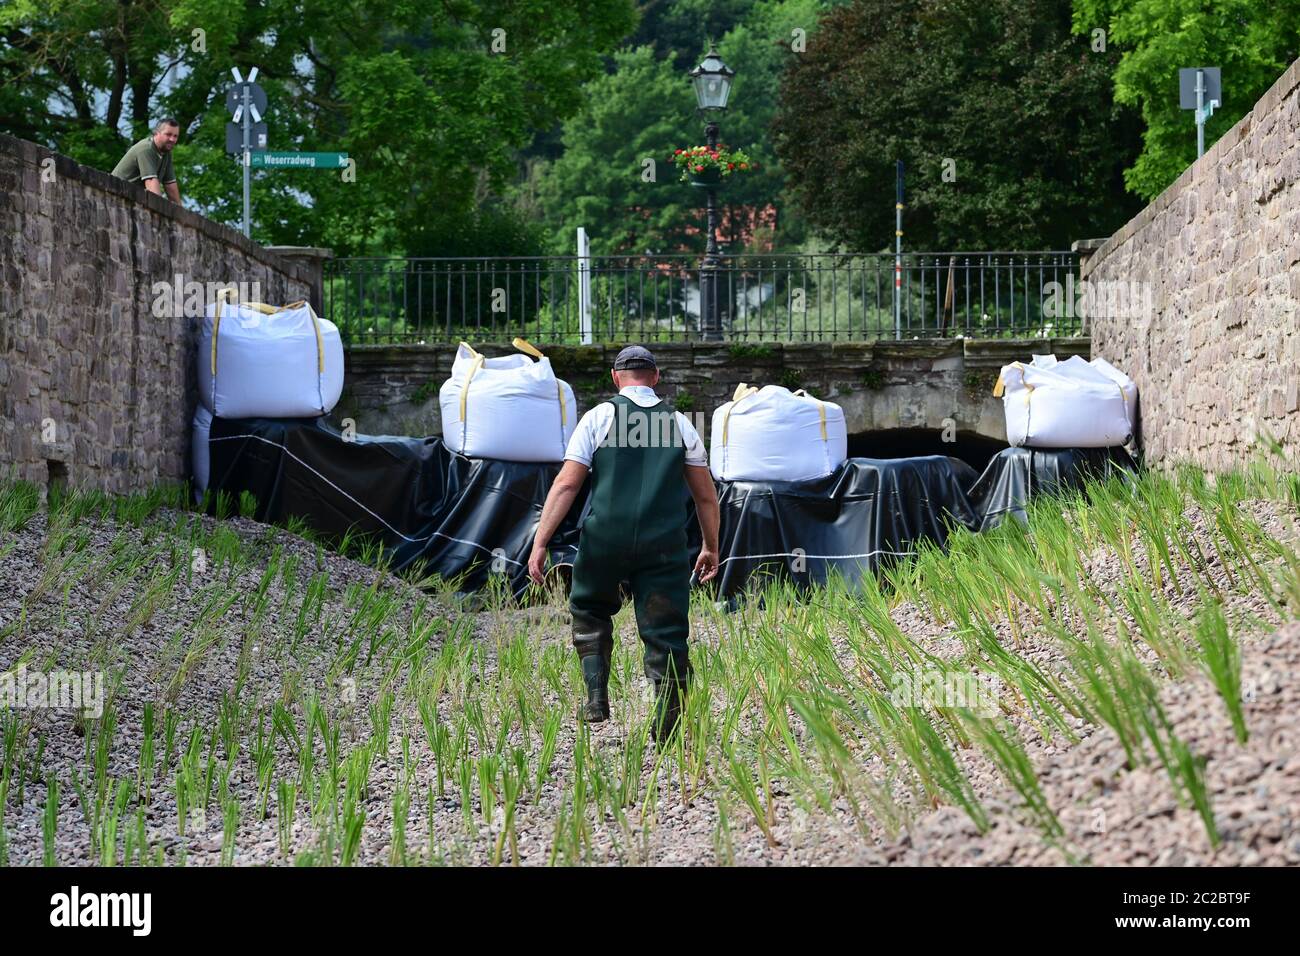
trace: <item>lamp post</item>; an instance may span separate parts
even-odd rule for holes
[[[719,224],[717,201],[717,182],[704,183],[707,197],[707,244],[700,271],[701,333],[704,340],[718,340],[722,338],[722,328],[719,297],[719,274],[721,259],[716,237]],[[735,71],[728,67],[717,54],[714,44],[710,43],[710,48],[703,61],[689,73],[700,110],[705,119],[706,144],[712,149],[717,147],[719,140],[718,115],[726,109]]]

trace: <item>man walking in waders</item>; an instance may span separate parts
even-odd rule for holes
[[[677,727],[690,675],[688,654],[690,563],[686,533],[686,495],[693,496],[704,542],[693,568],[701,582],[711,580],[718,572],[719,507],[703,443],[685,416],[670,410],[654,392],[660,376],[652,353],[640,346],[629,346],[618,354],[611,374],[619,394],[585,413],[566,450],[566,460],[545,501],[529,563],[530,577],[542,583],[548,545],[591,471],[590,511],[582,527],[570,598],[574,644],[580,657],[588,698],[579,719],[596,723],[609,719],[608,684],[613,646],[613,617],[621,607],[620,583],[630,582],[639,634],[644,644],[644,670],[657,691],[652,729],[658,744],[667,741]]]

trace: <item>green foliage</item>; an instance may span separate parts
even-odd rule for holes
[[[438,394],[439,387],[437,383],[433,381],[429,381],[422,384],[411,393],[410,403],[417,405],[422,404],[430,400]]]
[[[771,358],[774,354],[772,346],[767,345],[735,344],[728,347],[729,358],[734,362],[740,362],[748,360],[761,360]]]
[[[895,159],[906,162],[905,243],[912,248],[969,249],[1065,248],[1080,236],[1107,235],[1136,211],[1138,204],[1121,189],[1121,171],[1137,153],[1137,116],[1112,104],[1109,79],[1118,54],[1092,52],[1085,39],[1071,34],[1070,0],[857,0],[828,12],[809,35],[807,52],[793,59],[780,87],[780,107],[773,126],[775,148],[794,195],[812,224],[846,247],[867,251],[893,247],[895,224]]]
[[[966,372],[964,379],[964,385],[967,391],[979,395],[990,392],[995,385],[998,374],[997,370],[973,370]]]
[[[674,144],[700,141],[704,129],[686,73],[704,55],[708,35],[719,39],[718,52],[737,72],[728,110],[720,118],[720,138],[726,143],[744,149],[759,167],[743,177],[733,177],[718,197],[723,208],[758,210],[772,203],[780,209],[775,238],[778,247],[802,241],[804,226],[800,212],[784,200],[784,175],[771,150],[769,129],[783,70],[796,55],[788,49],[794,28],[810,31],[818,15],[831,6],[824,0],[732,0],[722,3],[689,0],[648,9],[633,44],[613,56],[613,71],[587,84],[583,108],[562,125],[554,153],[530,157],[524,180],[513,196],[522,209],[544,218],[554,254],[573,253],[575,225],[586,226],[595,253],[701,251],[702,191],[680,183],[670,164]],[[722,242],[731,241],[724,228]]]
[[[379,248],[389,253],[422,239],[431,220],[455,223],[515,176],[517,152],[584,102],[583,82],[602,73],[602,56],[633,30],[637,21],[632,0],[523,0],[394,5],[380,0],[271,0],[257,4],[232,4],[224,0],[166,0],[146,6],[99,0],[17,0],[0,11],[0,127],[101,168],[110,170],[130,142],[145,135],[156,116],[174,114],[183,128],[175,159],[180,188],[191,204],[212,218],[233,224],[240,212],[239,166],[223,152],[229,68],[257,66],[270,103],[266,116],[272,149],[345,150],[357,163],[355,183],[333,174],[269,170],[254,173],[254,238],[261,242],[325,244],[344,254]]]
[[[616,52],[612,72],[587,84],[583,109],[563,124],[560,136],[564,154],[551,162],[539,160],[530,166],[517,201],[539,213],[546,225],[553,253],[573,253],[575,226],[586,226],[595,253],[669,251],[687,241],[685,227],[700,221],[690,208],[697,191],[674,182],[667,159],[668,145],[686,139],[693,119],[693,97],[688,86],[666,61],[656,60],[648,46]],[[645,165],[646,159],[655,162],[653,169]]]
[[[1300,54],[1300,1],[1289,0],[1074,0],[1074,30],[1093,43],[1095,30],[1104,30],[1107,45],[1122,51],[1113,75],[1115,100],[1140,108],[1145,127],[1141,152],[1123,174],[1128,189],[1147,200],[1153,199],[1178,177],[1197,156],[1193,112],[1179,108],[1178,69],[1187,67],[1218,66],[1222,69],[1223,102],[1206,124],[1205,143],[1207,149],[1250,110],[1278,77]]]
[[[712,149],[705,145],[675,149],[669,161],[679,167],[681,174],[678,181],[689,182],[696,178],[701,178],[715,171],[721,179],[738,178],[752,168],[757,169],[748,155],[743,150],[726,147],[724,143]]]

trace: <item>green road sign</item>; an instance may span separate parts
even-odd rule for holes
[[[258,151],[249,153],[249,167],[277,168],[336,169],[347,167],[349,158],[345,152],[297,152],[275,151]]]

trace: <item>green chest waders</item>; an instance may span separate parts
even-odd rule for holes
[[[608,718],[607,686],[613,643],[613,617],[621,607],[620,583],[630,583],[638,630],[644,645],[644,672],[662,692],[670,682],[673,686],[672,701],[676,703],[689,675],[688,651],[690,558],[685,531],[687,488],[684,475],[685,447],[674,413],[661,402],[645,409],[620,394],[611,400],[616,412],[608,436],[594,454],[591,469],[590,512],[583,526],[573,571],[570,603],[576,648],[581,659],[588,692],[585,720],[596,721]]]

